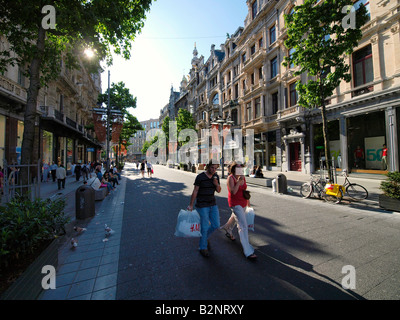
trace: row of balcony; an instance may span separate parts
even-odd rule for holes
[[[42,119],[43,118],[54,120],[65,125],[74,130],[80,133],[86,138],[95,143],[93,134],[87,131],[84,127],[84,126],[79,124],[75,121],[71,119],[64,114],[58,110],[53,106],[40,106],[40,111]]]

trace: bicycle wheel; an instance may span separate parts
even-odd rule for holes
[[[347,186],[346,191],[350,198],[354,199],[355,200],[362,200],[367,198],[368,196],[368,192],[363,186],[356,184],[349,184],[351,185]]]
[[[343,197],[343,194],[340,190],[337,196],[333,195],[329,195],[325,193],[323,193],[323,197],[326,202],[331,203],[339,204],[341,201]]]
[[[310,183],[305,183],[301,186],[300,191],[300,195],[304,198],[308,198],[310,197],[312,193],[312,189],[313,189]]]

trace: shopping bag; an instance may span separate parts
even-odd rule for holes
[[[154,174],[154,170],[152,168],[151,170],[151,174]]]
[[[175,232],[175,236],[180,237],[201,237],[200,226],[200,217],[199,213],[195,210],[189,211],[181,209],[179,213],[177,219],[176,229]]]
[[[246,217],[247,224],[248,226],[248,230],[254,231],[254,220],[255,216],[254,209],[250,207],[246,207],[245,213]]]

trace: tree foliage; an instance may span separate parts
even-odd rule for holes
[[[327,130],[325,100],[331,96],[342,80],[347,82],[351,81],[350,67],[346,62],[346,55],[350,55],[362,37],[361,26],[365,24],[368,18],[365,7],[361,5],[353,17],[352,0],[340,0],[316,2],[319,0],[305,0],[303,4],[295,7],[293,11],[285,16],[285,23],[288,37],[284,45],[289,49],[293,49],[291,55],[286,57],[283,65],[287,66],[293,64],[297,67],[294,72],[294,77],[303,74],[308,74],[306,82],[299,80],[296,87],[299,97],[298,103],[302,106],[308,108],[321,108],[326,159],[330,159],[329,140]],[[347,20],[355,18],[354,28],[347,28]],[[333,178],[329,169],[329,161],[327,161],[329,177],[330,181]]]
[[[32,0],[28,1],[18,0],[0,0],[0,36],[5,37],[11,46],[0,51],[0,72],[4,72],[9,65],[19,65],[29,78],[29,87],[27,91],[27,103],[25,107],[24,122],[24,131],[21,152],[21,160],[23,164],[31,162],[33,158],[37,99],[40,88],[59,76],[62,59],[68,68],[76,68],[78,60],[82,55],[85,48],[92,48],[95,53],[96,61],[91,61],[92,65],[98,66],[98,62],[105,60],[109,66],[112,62],[112,50],[117,54],[129,59],[132,42],[143,27],[147,12],[150,8],[151,0],[94,0],[90,1],[84,0]],[[55,7],[55,28],[44,28],[43,21],[47,16],[41,11],[46,4]],[[29,179],[26,175],[24,179]]]

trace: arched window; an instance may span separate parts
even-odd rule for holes
[[[219,105],[219,94],[217,94],[219,93],[215,94],[212,100],[212,104],[215,105]]]

